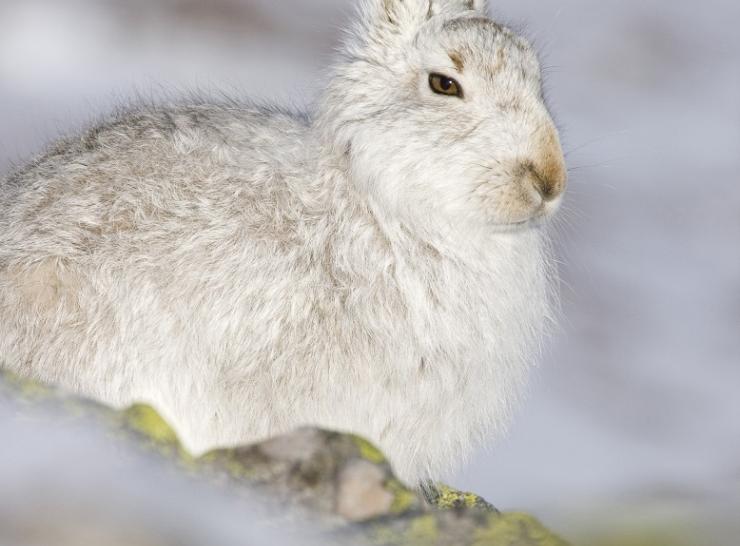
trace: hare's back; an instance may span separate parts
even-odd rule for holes
[[[56,144],[48,153],[0,182],[0,264],[51,257],[80,258],[109,253],[162,253],[196,240],[207,245],[221,239],[254,233],[269,237],[276,222],[285,228],[286,221],[280,209],[295,210],[288,202],[294,199],[285,178],[300,151],[307,125],[301,117],[277,111],[231,107],[191,106],[165,109],[150,108],[133,111]]]

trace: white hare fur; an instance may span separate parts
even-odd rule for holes
[[[321,98],[310,115],[238,104],[139,107],[78,137],[59,143],[44,156],[7,177],[0,187],[0,364],[14,372],[59,385],[119,407],[141,400],[153,404],[175,426],[186,446],[196,454],[217,446],[241,444],[307,424],[359,433],[383,448],[400,477],[412,483],[438,479],[459,463],[486,437],[503,433],[536,357],[550,316],[552,273],[542,220],[556,210],[567,178],[557,132],[543,101],[539,65],[529,44],[487,17],[482,2],[455,0],[365,0]],[[429,86],[430,72],[452,76],[463,90],[463,97],[435,94]]]

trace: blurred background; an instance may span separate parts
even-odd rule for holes
[[[740,32],[740,5],[729,0],[707,0],[701,4],[657,0],[491,0],[491,14],[530,36],[542,53],[550,102],[561,129],[571,171],[570,194],[556,227],[562,278],[562,325],[535,376],[530,395],[508,437],[480,453],[449,483],[482,494],[501,509],[526,509],[566,536],[587,537],[610,526],[622,533],[653,528],[694,529],[706,544],[725,544],[740,531],[734,517],[740,509]],[[322,86],[324,70],[354,7],[352,0],[0,0],[0,174],[42,149],[50,140],[98,119],[114,107],[140,97],[160,99],[196,92],[255,98],[300,105],[308,104]]]

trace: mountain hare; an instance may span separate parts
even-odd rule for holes
[[[484,437],[504,431],[549,322],[552,269],[541,223],[557,209],[567,180],[558,133],[543,101],[539,63],[529,43],[487,17],[481,0],[363,0],[357,25],[342,49],[331,79],[312,114],[237,104],[200,104],[138,109],[61,143],[0,185],[0,364],[16,373],[59,385],[119,407],[141,400],[153,404],[176,427],[186,447],[196,454],[217,446],[241,444],[307,424],[359,433],[382,447],[401,479],[414,483],[437,479],[464,459]]]

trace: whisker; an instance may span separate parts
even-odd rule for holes
[[[593,169],[603,167],[609,167],[611,164],[603,162],[605,163],[598,163],[579,165],[567,168],[567,172],[574,172],[587,169]]]
[[[615,135],[621,135],[629,132],[626,130],[622,130],[618,131],[615,131],[586,141],[574,147],[569,147],[564,153],[566,158],[572,154],[595,144],[600,143],[605,141],[609,138]]]

